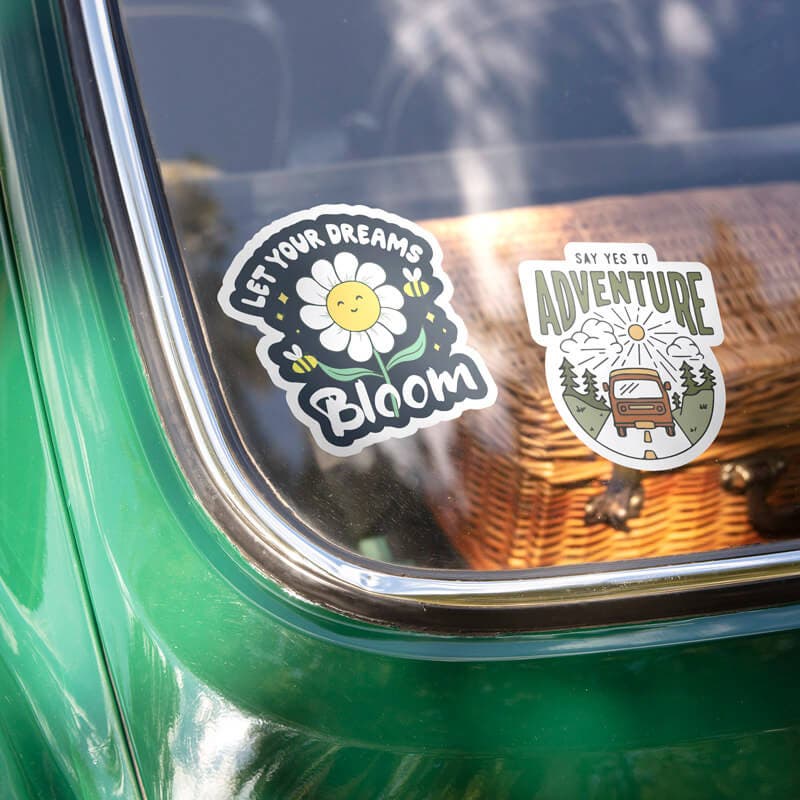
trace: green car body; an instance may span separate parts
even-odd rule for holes
[[[116,259],[107,233],[76,96],[59,5],[51,0],[7,0],[0,11],[0,138],[4,205],[0,289],[0,470],[0,782],[8,798],[233,798],[635,798],[794,797],[800,789],[800,607],[790,604],[662,622],[554,632],[464,636],[415,632],[358,621],[303,601],[258,573],[205,513],[176,462],[154,402],[133,333]]]

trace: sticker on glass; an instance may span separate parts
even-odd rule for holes
[[[723,332],[711,274],[704,264],[658,262],[654,249],[647,244],[571,243],[565,247],[565,261],[524,261],[519,268],[524,300],[533,339],[546,348],[545,364],[548,387],[559,413],[576,436],[597,453],[615,463],[642,470],[663,470],[681,466],[702,454],[716,438],[724,417],[725,395],[722,373],[711,348],[723,342]]]
[[[442,420],[453,419],[466,410],[486,407],[495,401],[496,389],[481,357],[466,344],[466,328],[451,307],[452,285],[442,269],[442,254],[436,238],[413,223],[380,210],[360,206],[324,205],[285,216],[264,228],[242,248],[227,271],[217,299],[227,316],[255,327],[264,335],[257,345],[257,355],[273,382],[284,391],[293,414],[308,427],[319,447],[335,455],[351,455],[376,442],[408,435]]]

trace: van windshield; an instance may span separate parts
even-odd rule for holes
[[[614,396],[619,399],[661,399],[662,395],[661,384],[653,379],[646,379],[628,380],[622,379],[614,382]]]

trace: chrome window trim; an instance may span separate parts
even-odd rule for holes
[[[157,335],[174,392],[199,457],[222,500],[249,534],[286,566],[320,584],[331,599],[322,603],[358,616],[385,621],[385,614],[368,610],[411,600],[416,614],[434,608],[546,610],[562,607],[647,598],[780,581],[800,577],[800,552],[786,547],[768,552],[738,551],[729,555],[714,553],[711,558],[683,557],[668,564],[618,565],[589,565],[589,572],[570,568],[488,573],[461,571],[409,570],[337,554],[337,547],[318,544],[287,523],[254,488],[228,446],[206,390],[181,307],[139,147],[116,47],[108,6],[104,0],[74,0],[80,8],[89,57],[107,135]],[[289,591],[303,596],[307,593],[278,576]],[[252,553],[260,547],[245,548],[237,545],[265,572]]]

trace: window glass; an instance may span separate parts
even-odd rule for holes
[[[139,90],[161,172],[192,297],[238,451],[314,532],[357,553],[398,564],[492,570],[670,556],[765,543],[775,530],[753,518],[748,502],[758,492],[778,509],[797,501],[800,479],[797,393],[800,389],[800,234],[795,223],[800,209],[800,6],[775,0],[583,0],[561,2],[502,0],[375,0],[235,0],[176,3],[123,0],[122,9]],[[316,247],[299,226],[290,249],[275,255],[307,309],[296,316],[317,331],[313,352],[288,338],[264,351],[264,330],[237,320],[221,306],[220,291],[237,256],[260,229],[297,212],[334,203],[380,209],[382,233],[337,230],[353,263],[320,257],[334,272],[303,273],[288,253]],[[280,381],[325,372],[360,399],[316,401],[331,421],[345,430],[357,415],[385,415],[389,431],[399,408],[433,400],[448,388],[424,371],[392,392],[393,371],[433,358],[457,335],[456,315],[485,373],[463,373],[462,390],[474,379],[474,404],[403,436],[380,436],[345,456],[321,445],[293,407]],[[569,243],[605,243],[593,255],[609,258],[605,273],[531,270],[533,308],[527,307],[517,270],[521,262],[561,262]],[[239,283],[238,311],[287,296],[264,264]],[[404,278],[387,290],[387,260],[376,273],[364,253],[406,230]],[[441,246],[443,270],[452,285],[451,312],[421,305],[447,285],[415,269],[413,231],[419,231],[420,265]],[[648,253],[683,266],[663,272],[664,285],[638,277],[632,260]],[[725,342],[713,342],[713,360],[695,345],[720,322]],[[566,333],[586,304],[608,309]],[[613,303],[635,310],[627,319],[610,315]],[[639,459],[663,459],[664,469],[640,468]],[[287,359],[271,374],[263,359]],[[394,214],[413,227],[395,229]]]

